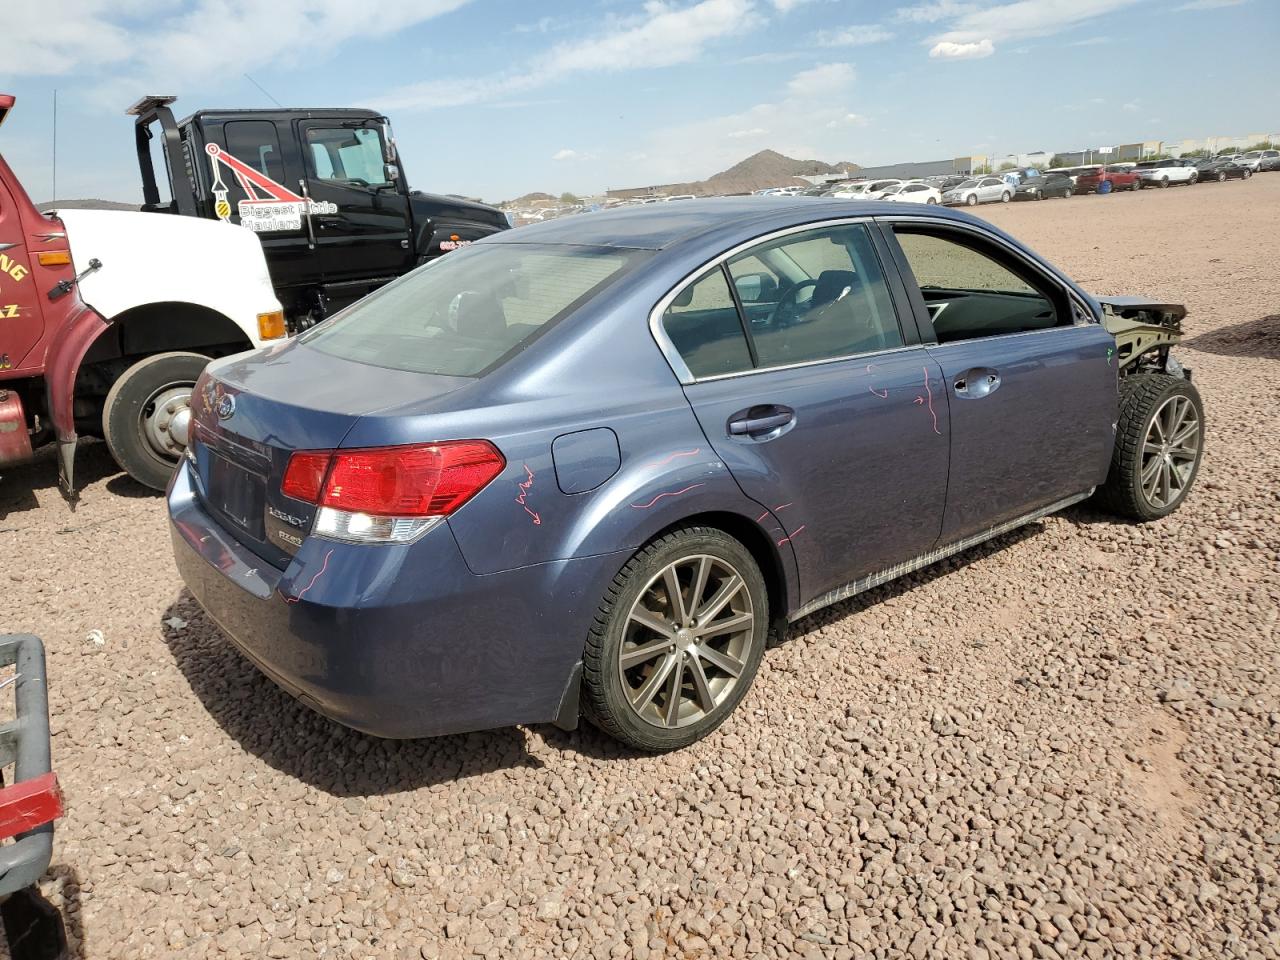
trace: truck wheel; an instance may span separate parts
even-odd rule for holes
[[[1138,521],[1150,521],[1167,515],[1179,507],[1195,480],[1202,456],[1204,415],[1201,399],[1195,387],[1188,380],[1162,373],[1131,375],[1120,382],[1119,412],[1111,464],[1107,479],[1096,495],[1101,506],[1117,514]]]
[[[130,476],[145,486],[160,490],[165,488],[186,445],[190,426],[190,398],[195,382],[209,361],[208,357],[194,353],[170,352],[148,357],[136,363],[116,380],[106,398],[103,414],[104,436],[114,459]]]
[[[641,549],[623,568],[610,585],[589,632],[584,653],[582,700],[585,716],[601,730],[635,748],[654,752],[681,748],[709,734],[733,712],[753,680],[765,648],[769,622],[767,589],[756,562],[740,542],[714,527],[692,526],[669,533]]]

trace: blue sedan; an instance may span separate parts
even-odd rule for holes
[[[632,746],[656,751],[682,747],[718,727],[747,693],[768,641],[800,617],[1092,495],[1137,520],[1159,518],[1181,504],[1199,467],[1202,404],[1169,352],[1184,310],[1130,300],[1104,305],[1005,233],[960,212],[855,202],[756,197],[643,206],[554,221],[491,236],[414,271],[288,343],[212,363],[195,388],[193,439],[167,493],[174,549],[181,576],[207,612],[261,670],[310,707],[344,724],[384,737],[417,737],[537,721],[573,728],[581,715]]]

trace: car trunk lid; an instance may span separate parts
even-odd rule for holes
[[[469,383],[471,379],[399,371],[343,359],[292,342],[210,365],[197,385],[192,407],[194,418],[189,456],[195,472],[197,496],[218,522],[267,562],[284,569],[311,529],[317,507],[286,495],[280,490],[290,456],[296,451],[337,449],[360,417],[413,400],[415,407],[448,394]]]

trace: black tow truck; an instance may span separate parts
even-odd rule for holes
[[[218,219],[253,230],[261,239],[275,289],[291,330],[303,329],[432,258],[510,226],[503,212],[459,197],[425,193],[409,189],[388,118],[369,109],[205,109],[176,122],[170,107],[175,97],[148,96],[131,105],[144,198],[142,210]],[[162,200],[156,157],[162,158],[170,190]]]

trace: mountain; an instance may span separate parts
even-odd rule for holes
[[[782,186],[790,184],[797,175],[835,174],[847,170],[851,172],[860,169],[858,165],[850,162],[831,164],[816,160],[798,160],[771,150],[765,149],[699,183],[709,189],[704,192],[728,193],[759,189],[772,186]]]
[[[123,210],[136,212],[140,209],[139,205],[98,199],[72,199],[39,203],[38,207],[41,211],[82,209],[93,210]]]

